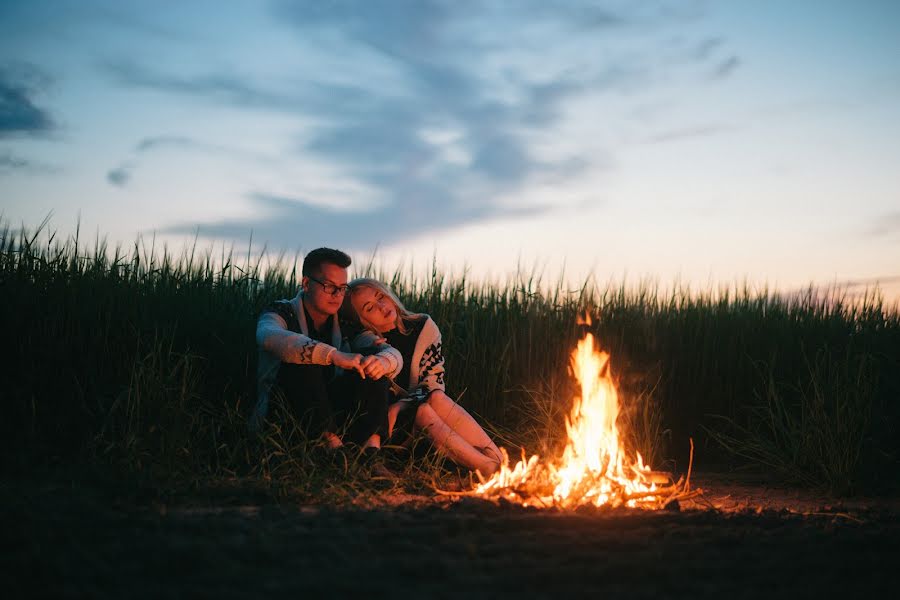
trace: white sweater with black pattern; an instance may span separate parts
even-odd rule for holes
[[[426,319],[415,345],[410,364],[410,377],[408,382],[396,382],[411,392],[421,388],[427,393],[436,390],[445,391],[445,375],[444,356],[442,350],[442,337],[439,328],[429,315],[423,315]]]

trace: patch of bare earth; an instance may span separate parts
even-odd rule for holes
[[[360,594],[376,597],[498,598],[582,597],[853,598],[879,594],[893,597],[900,584],[900,505],[896,499],[859,499],[837,502],[811,492],[701,476],[693,484],[706,490],[702,499],[673,511],[586,509],[566,512],[420,494],[383,494],[357,500],[341,508],[318,504],[235,502],[218,506],[195,501],[171,505],[109,502],[99,495],[61,488],[3,487],[3,587],[19,596],[94,597],[239,597],[289,594],[297,598],[337,598]]]

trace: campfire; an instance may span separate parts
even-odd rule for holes
[[[656,509],[674,505],[679,501],[698,495],[702,490],[690,490],[690,464],[686,476],[676,480],[668,473],[654,471],[645,463],[640,453],[635,451],[633,460],[626,452],[617,422],[620,410],[618,394],[610,372],[610,355],[596,347],[594,336],[588,332],[579,342],[571,357],[572,370],[580,385],[580,395],[574,398],[570,414],[566,419],[567,443],[561,456],[556,460],[543,460],[536,454],[527,459],[523,448],[522,459],[512,466],[504,449],[502,466],[490,479],[482,479],[473,490],[456,494],[513,502],[526,506],[572,508],[588,505]],[[693,458],[693,445],[691,441],[691,463]],[[587,318],[582,324],[591,325]]]

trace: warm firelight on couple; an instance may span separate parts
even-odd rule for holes
[[[259,351],[257,403],[251,418],[251,427],[258,431],[268,418],[282,418],[286,415],[270,414],[270,401],[278,396],[284,409],[291,412],[309,436],[334,451],[346,442],[358,444],[366,455],[376,455],[383,444],[408,446],[416,435],[423,432],[438,450],[460,465],[489,477],[499,468],[502,453],[472,416],[445,393],[444,362],[440,330],[428,314],[409,312],[388,285],[374,279],[360,278],[347,282],[351,257],[339,250],[320,247],[304,256],[301,287],[295,298],[276,301],[264,308],[257,322],[256,339]]]

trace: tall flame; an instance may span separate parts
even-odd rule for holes
[[[610,355],[596,348],[593,334],[587,333],[574,350],[571,359],[572,370],[580,385],[581,394],[574,398],[570,415],[566,420],[567,444],[559,460],[543,464],[538,456],[522,460],[511,468],[506,455],[501,470],[475,488],[474,495],[499,496],[528,505],[552,505],[566,507],[584,505],[634,506],[658,502],[657,488],[652,472],[636,451],[634,461],[627,458],[617,424],[620,408],[617,392],[610,373]]]

